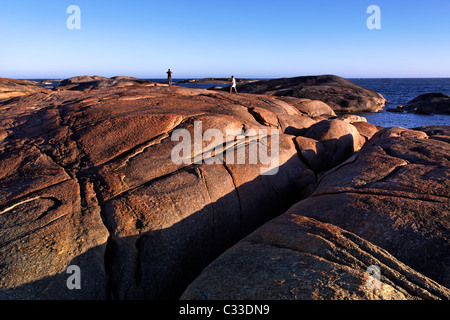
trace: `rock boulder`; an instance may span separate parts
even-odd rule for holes
[[[450,145],[442,140],[432,138],[433,134],[442,136],[448,133],[448,127],[432,127],[413,130],[401,128],[389,128],[379,131],[365,144],[363,148],[344,163],[321,176],[310,197],[295,204],[286,213],[264,225],[232,247],[207,267],[182,295],[184,299],[449,299],[449,290],[450,208],[448,198],[450,187],[449,157]],[[378,287],[373,288],[373,270],[377,270],[380,282]]]
[[[18,80],[14,79],[0,78],[0,99],[6,99],[15,97],[19,97],[25,95],[42,92],[43,93],[48,93],[49,90],[39,86],[37,82],[25,80]]]
[[[432,281],[400,262],[386,251],[355,235],[338,227],[299,215],[285,214],[260,228],[230,249],[206,268],[202,273],[186,290],[181,297],[182,300],[309,300],[382,300],[449,299],[450,290]],[[371,266],[375,270],[381,270],[380,282],[376,282],[369,271]]]
[[[139,85],[154,86],[164,86],[153,82],[132,77],[126,76],[118,76],[110,78],[107,78],[99,76],[78,76],[62,80],[56,90],[73,90],[82,91],[102,88],[115,87],[127,87]]]
[[[402,109],[419,114],[450,114],[450,96],[440,93],[429,93],[427,94],[422,94],[408,102]]]
[[[337,112],[376,112],[382,110],[386,102],[385,98],[381,94],[355,84],[350,81],[340,77],[332,75],[321,75],[319,76],[307,76],[301,77],[266,80],[239,86],[238,88],[239,92],[265,94],[279,96],[286,96],[316,100],[324,102]]]
[[[306,132],[304,136],[319,141],[323,147],[327,155],[327,164],[326,168],[330,169],[346,160],[362,147],[365,142],[365,140],[354,126],[348,122],[337,119],[330,120],[323,120],[311,126]]]

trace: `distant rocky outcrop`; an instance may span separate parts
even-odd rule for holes
[[[340,77],[332,75],[321,75],[319,76],[307,76],[259,81],[254,83],[238,86],[238,92],[260,94],[264,94],[278,96],[286,96],[319,100],[326,103],[336,112],[376,112],[382,110],[386,102],[385,98],[380,94],[369,89],[360,86],[350,81]]]
[[[310,197],[297,203],[281,216],[269,222],[228,250],[206,268],[182,295],[182,299],[411,299],[450,299],[449,259],[450,241],[450,209],[448,196],[450,188],[450,145],[434,136],[446,136],[449,132],[448,127],[425,127],[417,131],[400,128],[389,128],[379,131],[365,144],[363,148],[344,163],[321,176]],[[374,287],[374,274],[378,275],[378,287]]]
[[[38,83],[34,81],[24,80],[20,80],[4,78],[0,78],[0,100],[5,99],[41,92],[49,92],[48,89],[42,88]]]
[[[179,80],[178,83],[197,83],[202,84],[206,83],[217,84],[229,84],[231,81],[231,77],[229,78],[207,78],[193,79],[189,79]],[[248,79],[236,78],[236,83],[244,84],[256,82],[260,80]]]
[[[107,78],[99,76],[78,76],[62,80],[56,90],[76,90],[81,91],[112,87],[127,87],[137,85],[160,86],[168,86],[166,85],[157,83],[133,77],[125,76],[116,76],[111,78]]]
[[[427,94],[423,94],[411,100],[403,107],[401,109],[409,112],[413,112],[419,114],[450,114],[450,96],[440,93],[429,93]]]

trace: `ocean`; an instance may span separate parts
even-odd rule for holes
[[[416,128],[421,126],[440,125],[450,125],[450,115],[424,115],[409,113],[396,113],[385,111],[389,108],[395,108],[398,106],[404,105],[409,101],[422,94],[435,92],[450,95],[450,78],[349,78],[347,79],[359,85],[378,92],[384,96],[388,102],[386,106],[382,111],[375,113],[356,113],[365,117],[369,123],[376,125],[385,127],[398,126],[406,128]],[[204,83],[199,84],[191,83],[176,83],[182,79],[174,79],[175,85],[192,88],[201,88],[205,89],[219,85]],[[162,82],[167,81],[164,79],[152,79]]]
[[[406,128],[416,128],[421,126],[440,125],[450,125],[450,115],[422,115],[410,113],[396,113],[385,111],[389,108],[394,108],[398,106],[406,104],[407,102],[421,94],[435,92],[450,95],[450,78],[348,78],[352,82],[380,93],[386,98],[388,102],[384,110],[376,113],[358,113],[358,115],[364,116],[368,122],[376,125],[385,127],[398,126]],[[225,86],[225,85],[206,83],[179,83],[182,79],[174,79],[174,85],[178,85],[183,87],[208,89],[213,86]],[[167,83],[167,79],[145,79],[156,82],[163,83]],[[51,81],[53,85],[58,85],[58,81]]]
[[[422,126],[439,125],[450,125],[450,115],[424,115],[409,113],[396,113],[385,111],[389,108],[395,108],[398,106],[404,105],[409,101],[422,94],[429,93],[442,93],[450,96],[450,78],[400,78],[374,79],[366,78],[364,79],[347,79],[357,84],[382,94],[388,102],[386,106],[381,112],[373,113],[357,114],[365,117],[369,123],[385,127],[398,126],[406,128],[414,128]]]

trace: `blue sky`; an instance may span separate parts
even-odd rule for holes
[[[168,67],[173,70],[175,78],[194,77],[228,77],[233,74],[238,77],[285,77],[305,75],[334,74],[349,78],[356,77],[450,77],[450,0],[339,0],[273,0],[185,1],[173,0],[169,1],[65,0],[0,0],[0,38],[2,42],[0,53],[0,77],[23,78],[65,78],[77,75],[100,75],[104,76],[129,75],[144,78],[163,78]],[[365,24],[369,16],[366,12],[369,5],[378,5],[381,10],[381,30],[369,30]],[[69,30],[65,24],[70,15],[66,13],[67,7],[73,4],[81,8],[81,30]]]

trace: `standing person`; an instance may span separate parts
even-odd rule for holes
[[[234,77],[235,76],[232,76],[231,79],[230,93],[232,93],[233,87],[235,92],[237,95],[236,80]]]
[[[172,73],[173,73],[169,68],[167,72],[166,72],[168,75],[168,80],[169,86],[172,86]]]

